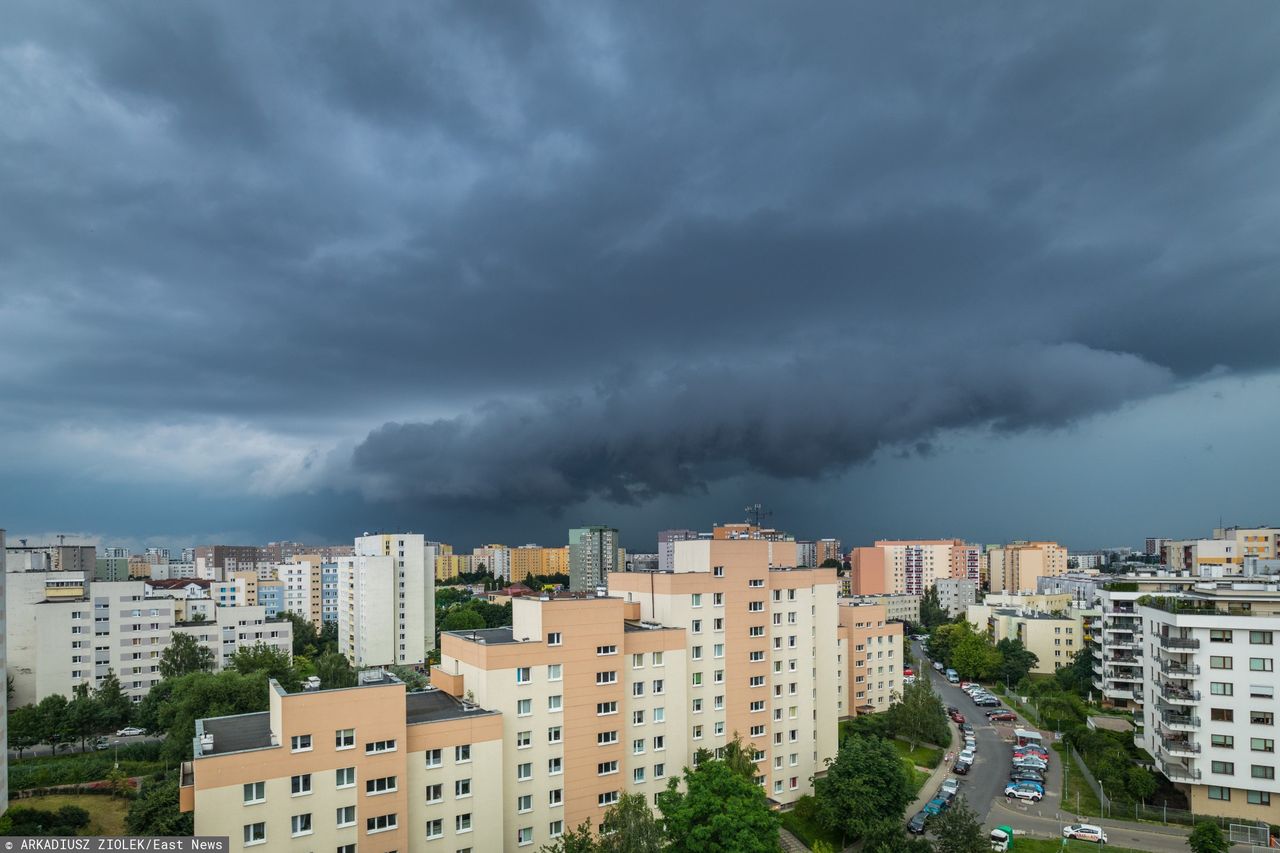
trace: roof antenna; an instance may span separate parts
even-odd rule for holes
[[[747,520],[755,527],[760,527],[762,522],[772,516],[772,511],[765,509],[761,503],[756,503],[746,507],[744,510],[747,515]]]

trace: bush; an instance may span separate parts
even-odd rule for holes
[[[114,759],[106,752],[102,753],[32,759],[9,763],[9,790],[14,791],[96,782],[107,779],[114,767]],[[120,769],[128,776],[146,775],[163,766],[159,760],[126,760],[121,749]],[[160,743],[144,745],[158,750]]]
[[[13,835],[44,836],[70,836],[88,825],[90,820],[89,814],[85,809],[69,805],[53,811],[18,806],[9,809],[6,816],[11,827],[9,831]]]

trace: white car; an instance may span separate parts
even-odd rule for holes
[[[971,752],[976,752],[976,740],[973,738],[965,738],[965,750]]]
[[[1046,763],[1037,759],[1029,758],[1024,758],[1013,762],[1012,766],[1016,769],[1023,769],[1028,768],[1040,771],[1044,771],[1047,767]]]
[[[1100,826],[1085,824],[1073,824],[1063,828],[1063,837],[1106,844],[1108,840],[1107,836]]]
[[[145,729],[137,727],[126,727],[116,732],[116,737],[128,737],[145,735],[146,733]]]
[[[965,763],[972,763],[976,753],[970,749],[965,749],[959,754],[958,761]]]
[[[1044,797],[1041,792],[1029,787],[1019,787],[1012,785],[1008,785],[1004,790],[1005,796],[1019,799],[1028,800],[1032,802],[1038,802]]]
[[[941,790],[947,792],[954,794],[958,793],[959,787],[959,780],[953,777],[950,777],[942,783]]]

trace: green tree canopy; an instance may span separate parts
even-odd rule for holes
[[[194,834],[193,813],[182,813],[179,808],[179,787],[176,777],[162,781],[150,781],[143,785],[139,796],[133,800],[126,815],[125,826],[128,833],[135,836],[190,836]]]
[[[487,627],[484,617],[469,607],[459,607],[452,610],[445,616],[441,626],[441,631],[462,631],[483,629]]]
[[[303,615],[290,611],[281,611],[278,616],[292,623],[292,654],[298,656],[313,657],[319,653],[321,643],[319,634],[315,625]],[[336,643],[336,633],[334,639]]]
[[[79,740],[82,750],[90,738],[94,737],[105,729],[102,710],[86,683],[75,685],[72,698],[66,707],[64,719],[68,733]]]
[[[1188,839],[1188,845],[1193,853],[1229,853],[1231,846],[1218,824],[1212,821],[1203,821],[1195,825]]]
[[[814,780],[818,816],[828,831],[840,834],[845,840],[862,837],[887,816],[897,819],[913,797],[904,764],[891,742],[857,735],[845,739],[835,759],[828,759],[827,774]]]
[[[826,558],[818,568],[832,568],[839,569],[843,568],[843,564],[840,560],[833,558]]]
[[[25,705],[14,709],[8,715],[8,742],[9,748],[17,751],[20,759],[25,750],[41,743],[46,735],[47,729],[43,724],[39,712],[34,705]]]
[[[913,749],[922,741],[945,747],[950,743],[950,732],[944,706],[928,677],[921,677],[904,688],[901,696],[887,712],[892,730],[900,737],[907,739]]]
[[[66,697],[58,694],[51,694],[43,699],[35,706],[38,719],[39,742],[55,745],[65,740],[70,736],[68,729],[67,713],[68,701]]]
[[[760,787],[720,759],[700,763],[697,769],[684,768],[683,777],[685,791],[680,791],[677,780],[670,779],[667,789],[657,794],[669,853],[777,853],[780,849],[777,815],[769,809],[764,793]]]
[[[959,797],[941,814],[933,818],[931,827],[934,838],[934,849],[939,853],[982,853],[990,849],[990,842],[984,831],[976,813],[969,806],[963,797]]]
[[[979,634],[970,630],[966,635],[962,636],[953,649],[950,664],[962,678],[985,680],[992,678],[1000,667],[1000,656],[987,636]]]
[[[920,620],[925,630],[930,631],[939,626],[950,622],[950,614],[942,607],[936,584],[930,586],[922,597],[920,608]]]
[[[197,719],[264,711],[268,708],[267,681],[260,672],[245,675],[231,669],[219,673],[197,672],[161,682],[153,687],[139,709],[139,716],[153,732],[163,731],[167,734],[162,754],[169,760],[176,761],[190,758]]]
[[[662,853],[664,842],[662,828],[649,805],[645,795],[623,793],[618,801],[606,813],[602,821],[603,831],[597,845],[599,853]]]
[[[997,643],[995,647],[1000,656],[1000,663],[993,677],[1010,685],[1015,685],[1028,676],[1030,672],[1038,663],[1038,656],[1027,649],[1018,638],[1004,638]]]
[[[568,830],[552,841],[539,848],[539,853],[598,853],[599,848],[592,834],[590,821],[583,821],[578,827]]]
[[[163,679],[177,678],[190,673],[211,671],[214,666],[214,653],[196,641],[194,637],[184,632],[173,632],[168,646],[162,651],[159,661],[159,671]]]
[[[314,663],[315,673],[320,679],[322,688],[326,689],[356,686],[357,680],[356,673],[345,656],[336,652],[327,652],[318,657]]]
[[[230,661],[232,668],[241,674],[262,673],[265,677],[277,680],[285,690],[292,692],[301,688],[301,680],[294,668],[288,654],[272,646],[260,642],[250,646],[239,646]]]
[[[95,692],[95,699],[100,709],[103,731],[113,731],[128,725],[134,710],[132,701],[124,694],[118,677],[110,670]]]

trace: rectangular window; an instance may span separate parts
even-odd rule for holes
[[[526,698],[517,700],[517,716],[528,716],[532,714],[532,699]]]
[[[610,775],[618,772],[618,762],[614,760],[598,763],[597,774],[599,776]]]
[[[633,739],[633,754],[643,754],[645,751],[646,742],[644,738]]]
[[[532,810],[532,794],[526,794],[518,797],[517,800],[517,813],[526,813]]]
[[[749,681],[750,687],[762,687],[765,683],[765,678],[762,674],[758,676],[751,676]]]
[[[522,827],[517,830],[517,842],[518,846],[525,846],[533,843],[533,831],[531,827]]]
[[[558,694],[556,695],[548,696],[548,710],[552,712],[559,712],[562,708],[562,695]]]
[[[653,751],[661,751],[665,749],[665,736],[655,736],[653,739]]]
[[[1255,658],[1250,658],[1250,670],[1257,672],[1269,672],[1273,671],[1273,659],[1269,658]]]
[[[1231,735],[1215,734],[1211,734],[1211,746],[1225,748],[1233,748],[1234,744],[1234,737]]]
[[[694,619],[691,623],[691,633],[696,634],[702,633],[702,619]]]
[[[549,790],[548,799],[548,805],[551,807],[557,807],[563,805],[563,789],[560,788]]]
[[[525,781],[532,778],[532,764],[528,762],[517,764],[517,781]]]
[[[548,681],[557,682],[562,680],[562,664],[551,664],[547,666],[547,677]]]
[[[547,738],[549,743],[553,744],[562,742],[562,731],[560,726],[553,726],[548,728]]]
[[[472,793],[472,787],[470,778],[455,780],[455,798],[458,799],[470,797]]]
[[[1231,656],[1210,656],[1210,669],[1229,670],[1233,669]]]
[[[615,714],[617,713],[617,701],[610,701],[606,702],[597,703],[597,716],[601,716]]]
[[[1211,720],[1222,722],[1232,722],[1234,718],[1233,710],[1224,708],[1211,708]]]
[[[1251,765],[1251,777],[1257,779],[1264,779],[1271,780],[1275,779],[1275,770],[1274,766],[1260,765]]]
[[[606,807],[614,805],[618,802],[619,794],[617,790],[598,795],[598,807]]]
[[[551,632],[547,634],[547,646],[560,646],[562,643],[562,634],[559,632]]]
[[[617,671],[604,671],[596,673],[596,685],[603,685],[616,683],[617,679]]]
[[[1249,631],[1249,643],[1254,644],[1269,645],[1273,644],[1273,633],[1270,631]]]
[[[518,749],[527,748],[531,746],[532,732],[531,730],[517,732],[516,745]]]
[[[425,762],[427,768],[431,768],[440,767],[442,763],[442,750],[438,748],[433,749],[429,749],[425,751]]]
[[[455,833],[460,834],[470,832],[472,828],[472,822],[471,813],[464,813],[455,816]]]
[[[1274,713],[1272,712],[1254,710],[1250,712],[1250,723],[1256,725],[1274,725]]]
[[[387,739],[365,743],[365,751],[367,755],[372,754],[379,754],[396,750],[396,743],[395,739]]]
[[[645,712],[642,708],[637,710],[633,711],[632,725],[644,725],[645,721]]]
[[[762,612],[764,609],[764,601],[750,601],[748,609],[749,612]]]
[[[751,626],[749,629],[749,637],[764,637],[764,630],[765,630],[763,626]]]
[[[443,819],[435,818],[437,819],[428,820],[426,826],[426,835],[427,839],[435,839],[443,837]]]
[[[296,735],[291,737],[291,752],[297,752],[308,751],[312,749],[311,735]]]
[[[661,779],[665,777],[665,763],[658,763],[653,766],[653,778],[657,779]]]
[[[1229,801],[1231,792],[1229,787],[1212,786],[1208,786],[1207,791],[1208,798],[1212,800]]]
[[[598,656],[614,655],[617,654],[617,645],[602,645],[597,647],[596,652]]]
[[[531,667],[516,667],[516,684],[527,684],[531,682]]]
[[[366,796],[374,796],[398,790],[397,785],[397,778],[394,776],[389,776],[366,780]]]
[[[243,842],[245,846],[248,846],[265,843],[266,839],[265,821],[243,825]]]
[[[1247,793],[1247,801],[1249,804],[1269,806],[1271,802],[1270,792],[1250,790]]]
[[[355,729],[342,729],[335,732],[335,749],[342,750],[354,748],[355,742]]]
[[[665,708],[661,706],[653,709],[653,723],[663,723],[665,720]]]
[[[465,763],[471,761],[471,744],[461,745],[455,746],[455,763]]]
[[[1270,753],[1274,752],[1274,740],[1262,738],[1251,738],[1250,743],[1252,751],[1265,752]]]
[[[548,759],[548,775],[559,775],[562,771],[562,759],[558,757]]]
[[[692,686],[702,686],[702,678],[703,674],[700,672],[695,672],[691,674],[691,682]]]
[[[310,813],[294,815],[291,818],[291,833],[294,837],[311,834],[312,832],[312,822]]]
[[[618,734],[616,730],[597,733],[597,741],[598,745],[605,745],[617,743],[618,739]]]
[[[429,804],[443,802],[443,785],[439,783],[426,786],[426,802]]]
[[[663,666],[664,664],[664,653],[660,651],[652,652],[652,665],[656,667]]]
[[[632,692],[633,696],[640,697],[645,695],[645,681],[633,682]]]
[[[1211,772],[1218,774],[1232,775],[1234,772],[1234,762],[1216,761],[1211,761]]]
[[[245,805],[259,803],[265,801],[265,782],[260,781],[258,782],[248,783],[243,785],[243,802]]]
[[[696,608],[700,608],[702,605],[702,594],[696,593],[691,595],[691,607]]]
[[[632,656],[632,669],[644,668],[644,653],[634,653]]]
[[[1229,696],[1233,695],[1233,683],[1211,682],[1210,686],[1212,695],[1225,696]]]
[[[291,796],[299,796],[312,793],[311,774],[296,775],[291,777]]]
[[[1231,630],[1211,629],[1210,632],[1210,642],[1232,642],[1233,638]]]
[[[703,656],[702,653],[702,645],[696,645],[691,647],[691,659],[696,661],[697,660],[701,660]]]
[[[356,810],[354,805],[338,807],[336,811],[335,821],[338,828],[354,825],[356,821]]]
[[[548,826],[548,830],[550,838],[556,838],[563,834],[563,820],[556,820],[550,822]]]

